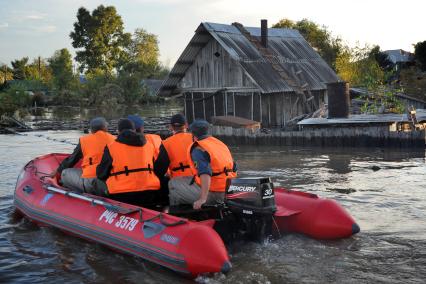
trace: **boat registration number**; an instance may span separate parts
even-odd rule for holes
[[[139,221],[138,219],[133,218],[122,215],[119,216],[118,213],[107,210],[105,210],[99,218],[99,221],[103,221],[108,224],[114,224],[115,227],[129,231],[133,231]]]

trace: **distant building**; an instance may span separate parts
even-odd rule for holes
[[[179,58],[158,92],[158,95],[163,97],[182,96],[185,102],[185,113],[189,121],[199,118],[211,121],[211,117],[227,115],[237,116],[261,122],[264,127],[281,127],[294,117],[316,110],[322,102],[327,101],[326,92],[326,84],[340,81],[337,75],[308,43],[297,30],[268,28],[266,21],[262,21],[262,28],[245,27],[237,23],[230,25],[210,23],[201,23],[196,30],[195,34]]]
[[[395,71],[400,71],[402,68],[410,66],[414,64],[414,54],[410,52],[402,50],[403,49],[398,49],[394,50],[387,50],[382,52],[387,55],[389,60],[390,60],[394,67]]]

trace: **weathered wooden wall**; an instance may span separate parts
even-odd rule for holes
[[[389,131],[389,126],[364,126],[342,127],[332,127],[299,131],[272,131],[269,133],[264,133],[260,131],[253,131],[249,129],[217,126],[212,126],[212,135],[220,139],[229,145],[266,145],[289,146],[315,146],[338,147],[393,147],[408,148],[412,147],[421,148],[425,148],[425,130],[420,131],[400,132]]]
[[[180,84],[185,102],[185,113],[189,123],[196,119],[204,119],[211,121],[211,116],[232,115],[237,116],[261,122],[263,127],[284,127],[289,120],[306,112],[305,104],[300,96],[293,93],[279,93],[265,94],[260,91],[237,61],[231,58],[227,52],[212,38],[198,54],[190,68],[186,71],[185,75]],[[325,91],[312,91],[317,106],[324,101],[324,95]],[[226,88],[226,90],[215,94],[215,92]]]
[[[226,51],[219,45],[217,41],[212,38],[195,58],[194,62],[186,72],[180,83],[180,86],[183,92],[195,88],[200,89],[205,88],[218,89],[226,87],[236,88],[237,87],[257,88],[257,87],[242,68],[239,63],[232,59]]]

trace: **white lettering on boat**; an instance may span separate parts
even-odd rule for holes
[[[120,218],[115,224],[116,227],[119,228],[130,231],[133,231],[138,222],[138,220],[133,218],[124,216],[120,216]]]
[[[112,224],[117,216],[118,216],[118,213],[113,212],[108,210],[105,210],[101,216],[100,215],[99,221],[102,221],[102,219],[105,219],[105,222],[109,224]]]
[[[177,245],[179,243],[180,239],[178,237],[167,234],[162,234],[160,237],[161,240],[168,243],[175,245]]]
[[[112,211],[106,210],[105,210],[99,218],[99,221],[103,221],[108,224],[114,224],[115,227],[129,231],[133,231],[136,226],[139,222],[139,220],[134,218],[129,217],[122,215],[121,214],[116,222],[116,220],[118,216],[118,213]]]
[[[255,186],[240,186],[232,185],[229,187],[229,191],[247,192],[253,192],[257,189],[256,188]]]

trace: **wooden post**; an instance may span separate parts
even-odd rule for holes
[[[216,116],[215,100],[215,96],[212,96],[213,102],[213,106],[214,116]]]
[[[225,103],[225,116],[229,115],[228,114],[227,98],[227,92],[225,91],[224,99]]]
[[[235,116],[235,92],[233,92],[233,116]]]
[[[271,104],[270,99],[271,101],[271,96],[269,93],[268,98],[268,121],[270,127],[271,125]]]
[[[192,107],[193,121],[195,120],[195,109],[194,100],[194,96],[193,92],[191,92],[192,102]]]
[[[254,118],[254,92],[252,92],[251,95],[251,120],[255,119]]]
[[[260,115],[260,121],[262,124],[262,93],[259,93],[259,98],[260,112],[259,111]]]
[[[187,119],[188,119],[187,114],[186,99],[186,94],[187,94],[185,91],[184,96],[184,114]]]
[[[205,105],[205,93],[201,93],[203,94],[203,112],[204,120],[206,120],[206,116]]]

